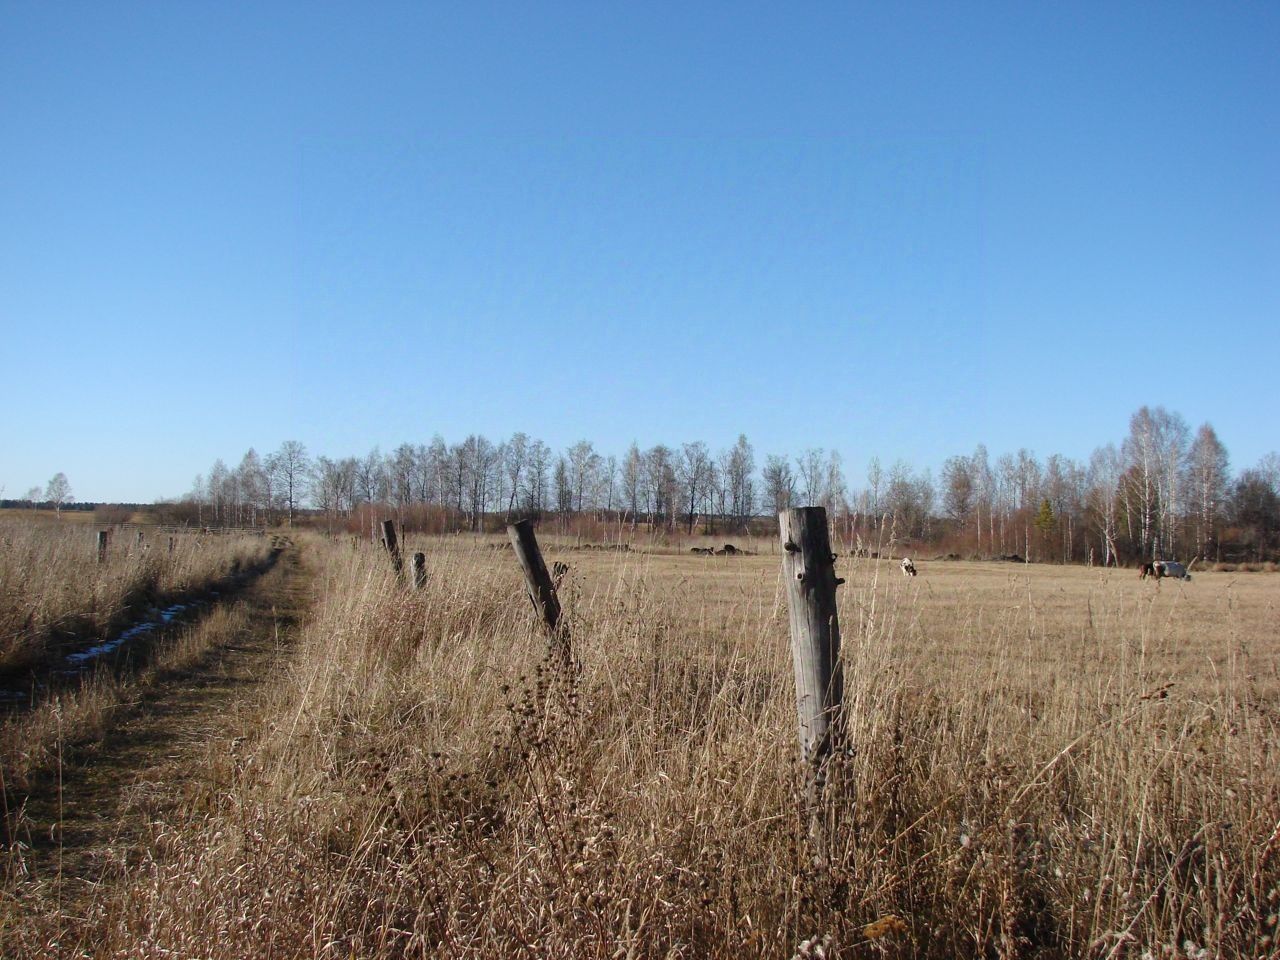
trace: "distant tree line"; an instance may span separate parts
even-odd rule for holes
[[[521,432],[497,443],[477,434],[451,444],[438,435],[426,444],[403,444],[386,454],[375,448],[362,457],[311,456],[301,443],[290,440],[264,458],[251,448],[233,469],[219,459],[181,502],[200,524],[255,525],[289,521],[303,509],[318,513],[330,524],[357,526],[372,509],[397,515],[411,528],[449,531],[494,529],[517,515],[551,520],[568,528],[588,522],[688,533],[742,532],[767,527],[779,511],[793,505],[824,505],[843,540],[869,552],[890,541],[975,557],[1010,557],[1057,562],[1131,563],[1139,560],[1197,556],[1209,560],[1264,560],[1280,555],[1280,454],[1268,454],[1255,466],[1232,475],[1226,448],[1208,423],[1193,433],[1179,413],[1144,406],[1132,415],[1125,439],[1098,447],[1085,464],[1054,453],[1042,459],[1026,448],[992,458],[984,446],[945,459],[938,477],[900,460],[886,468],[871,456],[862,487],[850,488],[839,452],[815,448],[793,455],[767,454],[761,462],[744,434],[730,447],[714,451],[703,441],[640,448],[635,442],[620,456],[600,451],[587,439],[559,451]]]

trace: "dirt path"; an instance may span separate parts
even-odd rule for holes
[[[64,910],[91,894],[111,866],[136,859],[150,823],[161,820],[198,794],[209,777],[206,761],[211,745],[253,735],[252,710],[271,680],[279,675],[310,600],[310,576],[296,546],[288,547],[273,568],[237,598],[247,615],[228,636],[221,637],[186,668],[161,672],[137,690],[133,700],[120,708],[106,737],[88,749],[65,759],[60,774],[49,777],[26,801],[21,839],[31,847],[26,854],[21,885],[43,887],[46,898],[53,887]]]

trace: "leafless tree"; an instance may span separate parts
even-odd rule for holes
[[[824,450],[820,448],[807,448],[795,459],[799,477],[799,487],[804,505],[820,505],[824,497]]]
[[[1112,566],[1119,562],[1117,546],[1118,530],[1118,502],[1123,475],[1123,465],[1120,453],[1112,443],[1093,450],[1088,471],[1088,495],[1087,500],[1100,540],[1103,566]]]
[[[1058,545],[1061,551],[1061,559],[1065,562],[1069,561],[1074,551],[1074,538],[1076,531],[1076,519],[1081,513],[1085,484],[1085,471],[1074,461],[1059,454],[1052,454],[1046,459],[1042,482],[1041,497],[1048,500],[1056,521],[1056,530],[1060,537]]]
[[[606,516],[612,515],[615,505],[616,487],[619,467],[617,456],[610,454],[602,460],[597,476],[597,489],[595,495],[595,500],[597,507],[602,507]]]
[[[623,462],[621,483],[623,500],[632,524],[636,523],[639,516],[644,479],[644,460],[637,443],[633,441]]]
[[[988,459],[988,453],[984,444],[978,444],[970,458],[970,472],[974,487],[974,513],[976,533],[976,541],[975,545],[978,555],[982,554],[983,515],[985,510],[988,529],[988,551],[994,553],[995,549],[995,524],[994,507],[997,494],[995,476]]]
[[[448,478],[450,457],[449,449],[442,436],[437,433],[433,437],[425,452],[428,488],[425,502],[444,508],[448,503]]]
[[[874,519],[875,527],[879,526],[881,486],[883,482],[883,471],[878,457],[872,456],[868,462],[867,475],[868,511]]]
[[[579,513],[587,506],[586,497],[593,491],[601,460],[590,441],[582,440],[570,447],[565,456],[573,501],[571,509]]]
[[[1196,555],[1206,557],[1212,547],[1216,559],[1220,558],[1217,534],[1219,521],[1228,497],[1230,480],[1228,453],[1210,424],[1204,423],[1198,430],[1188,455],[1187,486],[1194,505],[1196,522]]]
[[[762,476],[766,501],[770,504],[774,516],[791,507],[796,493],[796,481],[788,459],[784,456],[767,455]]]
[[[820,504],[825,507],[831,519],[848,513],[847,489],[843,471],[842,458],[838,451],[830,450],[823,471],[823,477],[821,489]]]
[[[358,500],[365,503],[379,503],[384,497],[385,475],[383,458],[376,445],[366,456],[358,461],[356,472],[356,488]]]
[[[268,490],[269,486],[266,469],[255,450],[251,447],[244,455],[237,469],[238,490],[241,509],[244,515],[238,518],[238,522],[248,521],[252,526],[261,520],[265,522],[268,509]]]
[[[956,523],[958,527],[963,527],[968,521],[972,512],[975,498],[975,485],[972,470],[972,461],[967,457],[955,455],[948,458],[943,464],[941,478],[943,507],[948,517]]]
[[[64,472],[57,472],[49,481],[45,488],[44,499],[53,505],[56,515],[60,517],[60,512],[63,506],[74,502],[74,497],[68,479]]]
[[[700,440],[682,444],[681,455],[677,469],[677,476],[682,492],[682,500],[687,509],[687,531],[692,534],[698,510],[698,505],[705,498],[710,478],[711,458],[706,444]]]
[[[552,464],[552,454],[550,449],[542,440],[534,440],[529,447],[529,457],[527,477],[524,489],[524,507],[527,512],[537,515],[548,508],[548,489],[551,478]]]
[[[1248,548],[1254,559],[1261,560],[1280,543],[1280,493],[1270,479],[1267,469],[1245,469],[1233,487],[1231,503],[1231,520],[1241,531],[1241,545]]]
[[[722,458],[723,481],[726,488],[730,514],[735,524],[743,526],[755,512],[755,490],[753,478],[756,467],[754,451],[745,434],[740,434],[735,445]]]
[[[677,498],[677,484],[672,454],[669,448],[659,443],[648,450],[645,455],[644,485],[647,507],[651,523],[655,526],[662,522],[674,524]]]
[[[399,445],[386,459],[386,469],[390,485],[390,500],[398,506],[403,507],[414,502],[415,450],[411,444],[405,443]]]
[[[508,518],[513,516],[517,499],[522,485],[529,458],[529,438],[524,432],[515,432],[505,446],[503,463],[509,496],[506,509]]]
[[[292,526],[294,514],[299,504],[307,493],[308,481],[311,471],[311,463],[305,447],[301,442],[290,440],[283,443],[279,450],[269,456],[266,462],[266,469],[271,472],[286,506],[288,523]]]
[[[356,496],[357,478],[360,460],[351,457],[335,460],[321,455],[313,465],[313,476],[312,495],[316,504],[325,514],[330,530],[335,519],[340,515],[349,514]]]
[[[926,469],[917,474],[906,461],[899,459],[892,465],[882,500],[886,516],[891,515],[898,537],[919,538],[928,538],[935,497],[935,490],[930,472]]]
[[[555,499],[557,512],[563,516],[570,514],[573,508],[573,487],[570,475],[570,470],[567,459],[563,455],[557,457],[554,470],[554,479]]]
[[[467,473],[469,485],[469,517],[471,529],[477,531],[481,529],[484,514],[488,511],[490,491],[496,477],[500,473],[498,451],[490,441],[481,435],[470,435],[464,445],[467,462]]]
[[[1280,491],[1280,452],[1273,451],[1261,457],[1255,469],[1260,475],[1264,477],[1274,490]]]
[[[222,460],[218,457],[209,471],[207,482],[207,501],[211,506],[213,523],[223,525],[231,524],[231,516],[238,493],[234,476]]]

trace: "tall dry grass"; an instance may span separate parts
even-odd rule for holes
[[[38,662],[54,646],[73,640],[102,639],[137,616],[139,607],[209,588],[226,577],[264,561],[271,550],[269,538],[247,534],[201,535],[194,533],[144,530],[144,540],[139,544],[136,529],[126,528],[114,533],[105,564],[97,562],[96,527],[52,521],[0,518],[0,672],[16,670]]]
[[[1141,594],[1128,576],[996,569],[907,580],[870,561],[848,566],[841,602],[852,753],[841,759],[826,793],[832,837],[821,846],[809,837],[797,766],[786,618],[775,562],[762,558],[734,561],[622,555],[579,561],[565,599],[581,672],[557,669],[545,656],[509,555],[432,545],[428,589],[413,595],[394,582],[376,551],[333,547],[324,565],[322,598],[293,671],[266,710],[261,740],[211,750],[213,788],[188,820],[157,825],[152,856],[83,918],[54,920],[37,942],[69,954],[103,957],[1058,957],[1273,957],[1280,892],[1280,772],[1272,637],[1260,626],[1275,601],[1219,583],[1208,601],[1166,584]],[[1189,617],[1202,638],[1189,660],[1171,641]]]

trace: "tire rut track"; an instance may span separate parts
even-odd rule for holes
[[[296,545],[285,548],[274,567],[236,599],[244,608],[244,622],[229,636],[216,642],[183,668],[161,671],[118,710],[107,734],[88,748],[71,750],[59,770],[38,779],[26,797],[12,837],[21,847],[10,846],[10,886],[55,896],[66,908],[93,894],[101,881],[123,862],[137,862],[152,823],[183,807],[212,776],[206,762],[210,746],[254,735],[252,708],[286,662],[310,602],[310,575]]]

